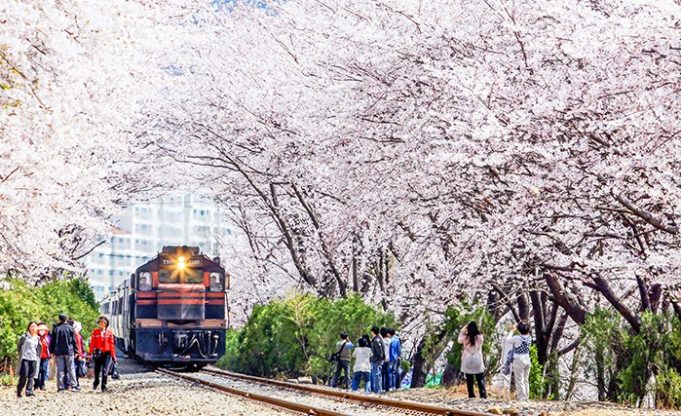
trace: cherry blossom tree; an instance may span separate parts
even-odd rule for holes
[[[558,346],[570,319],[580,325],[599,296],[608,302],[638,331],[641,310],[655,311],[676,305],[679,196],[678,81],[678,3],[671,1],[525,2],[493,1],[370,2],[358,0],[299,2],[272,5],[267,13],[237,6],[203,16],[203,28],[231,42],[183,45],[176,60],[187,59],[185,76],[201,94],[181,98],[146,114],[152,121],[163,115],[166,132],[151,131],[148,142],[172,161],[190,165],[198,181],[239,204],[243,228],[251,244],[253,265],[263,276],[281,273],[325,295],[357,290],[407,316],[423,317],[465,297],[488,301],[519,319],[533,319],[543,361],[552,353],[571,350]]]
[[[149,188],[149,183],[131,144],[133,115],[137,113],[146,85],[153,83],[154,74],[162,71],[151,58],[155,47],[166,34],[164,20],[159,18],[162,2],[129,2],[112,4],[72,1],[11,1],[0,6],[0,136],[0,272],[15,271],[32,280],[40,279],[54,269],[79,270],[81,266],[78,262],[96,243],[95,234],[107,231],[108,218],[133,195]]]
[[[420,336],[426,319],[440,320],[445,308],[466,299],[486,306],[496,315],[532,320],[542,363],[553,354],[566,355],[576,346],[572,325],[581,325],[597,303],[606,301],[637,333],[643,312],[675,311],[681,317],[678,294],[681,145],[678,123],[681,6],[674,0],[602,0],[586,2],[509,0],[408,1],[326,0],[269,3],[263,9],[239,2],[175,2],[171,5],[139,0],[106,8],[74,2],[19,3],[21,7],[1,9],[11,42],[0,44],[1,117],[0,208],[2,268],[25,270],[38,266],[71,267],[118,204],[153,189],[185,188],[210,195],[228,208],[243,243],[226,259],[228,267],[252,278],[252,288],[262,300],[295,286],[326,296],[343,296],[353,290],[397,313],[408,332]]]

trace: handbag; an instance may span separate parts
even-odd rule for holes
[[[341,346],[339,350],[335,353],[331,354],[328,359],[329,362],[336,362],[340,361],[340,354],[344,348],[348,341],[345,341]]]
[[[109,368],[109,376],[113,379],[120,379],[120,375],[117,361],[112,361],[112,362]]]
[[[78,362],[77,369],[78,377],[81,378],[85,377],[87,375],[88,369],[87,364],[85,360],[79,360]]]
[[[512,368],[512,364],[514,360],[514,348],[511,348],[508,352],[503,366],[502,373],[507,376],[511,374]]]

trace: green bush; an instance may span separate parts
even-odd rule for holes
[[[8,374],[4,374],[0,375],[0,386],[4,387],[8,387],[16,385],[17,383],[16,377],[14,377]]]
[[[641,315],[641,323],[639,332],[633,331],[616,312],[604,309],[597,309],[588,318],[582,329],[582,340],[590,357],[586,370],[596,379],[600,399],[637,405],[654,389],[658,407],[681,408],[681,377],[678,372],[681,367],[681,324],[676,316],[664,313],[655,314],[647,311]],[[655,385],[649,383],[650,378],[657,372]]]
[[[96,324],[95,320],[98,314],[97,306],[94,300],[94,295],[87,281],[83,279],[70,277],[63,280],[56,280],[39,287],[34,287],[19,279],[9,279],[10,290],[0,290],[0,362],[8,361],[13,364],[17,357],[16,347],[18,338],[25,332],[29,321],[42,321],[51,326],[55,323],[58,314],[63,312],[82,322],[84,335],[90,332]]]
[[[658,375],[656,381],[656,406],[659,408],[678,408],[681,403],[681,376],[674,368],[664,368]]]
[[[328,362],[327,357],[334,351],[339,332],[346,331],[354,344],[361,335],[369,333],[371,325],[388,326],[395,326],[394,318],[365,303],[357,294],[336,301],[307,294],[295,294],[281,300],[276,300],[264,305],[255,306],[245,325],[241,329],[228,331],[226,353],[218,362],[218,366],[235,371],[262,376],[275,376],[279,374],[285,374],[291,377],[307,375],[326,380],[333,370],[333,364]]]
[[[617,361],[619,352],[624,350],[625,339],[627,335],[621,317],[614,311],[602,308],[596,308],[594,312],[588,316],[585,323],[581,329],[581,341],[591,359],[585,360],[587,376],[596,382],[600,401],[610,397],[615,393],[610,394],[609,388],[612,384],[612,380],[617,378]]]
[[[530,395],[530,399],[539,399],[543,398],[543,394],[545,386],[545,381],[543,375],[543,366],[539,362],[538,357],[538,353],[537,349],[535,345],[531,345],[530,350],[530,357],[531,365],[529,377]]]

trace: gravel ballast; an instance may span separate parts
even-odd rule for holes
[[[526,416],[537,416],[541,415],[558,416],[681,416],[681,412],[657,410],[646,410],[636,409],[613,403],[601,402],[571,401],[547,401],[535,400],[523,402],[502,400],[498,398],[483,399],[469,399],[461,392],[466,388],[424,388],[399,390],[387,394],[386,397],[397,399],[416,401],[470,411],[489,412],[492,408],[500,411],[517,410],[519,415]]]
[[[65,392],[57,393],[55,382],[51,379],[45,391],[36,391],[33,397],[17,398],[15,388],[0,388],[0,414],[10,416],[41,416],[132,415],[136,416],[159,415],[199,415],[203,416],[262,415],[291,415],[292,413],[249,400],[221,393],[143,369],[138,366],[128,364],[121,367],[121,380],[109,380],[108,392],[92,391],[92,379],[81,379],[82,392]]]

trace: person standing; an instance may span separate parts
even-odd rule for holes
[[[105,316],[100,316],[97,321],[98,327],[94,329],[90,340],[89,353],[94,358],[95,378],[93,384],[93,390],[97,389],[100,383],[100,373],[101,375],[101,388],[102,392],[106,391],[107,380],[109,369],[113,362],[116,362],[115,339],[113,332],[109,327],[109,319]]]
[[[513,351],[513,345],[509,339],[513,336],[515,326],[509,326],[510,333],[502,339],[502,343],[501,348],[502,352],[500,362],[501,373],[499,377],[499,382],[501,394],[503,399],[509,401],[511,400],[511,387],[512,373]]]
[[[371,365],[370,359],[371,357],[371,352],[368,341],[363,337],[358,340],[358,346],[353,353],[353,357],[356,359],[353,367],[352,388],[353,391],[357,391],[361,380],[364,379],[365,385],[365,391],[369,392]]]
[[[73,323],[74,333],[75,338],[76,350],[74,355],[75,373],[75,381],[74,390],[80,391],[79,379],[80,377],[81,366],[85,366],[86,352],[84,341],[82,335],[81,336],[82,324],[77,321]]]
[[[391,339],[389,333],[389,328],[383,327],[380,330],[380,334],[383,342],[384,350],[384,360],[382,364],[381,373],[382,377],[382,390],[388,392],[391,387],[390,383],[389,370],[389,354]]]
[[[56,376],[57,382],[58,392],[75,387],[75,379],[74,356],[76,350],[74,328],[67,322],[68,317],[64,314],[59,314],[59,323],[52,329],[50,345],[50,351],[51,355],[55,356],[57,372]]]
[[[49,328],[45,323],[41,322],[37,324],[37,329],[41,348],[38,372],[38,376],[36,379],[35,387],[41,390],[45,390],[46,382],[49,376],[49,362],[51,357],[49,348],[50,342]]]
[[[517,399],[521,401],[525,401],[529,400],[530,389],[529,386],[529,377],[531,365],[530,355],[529,355],[532,342],[531,336],[529,335],[530,329],[528,324],[522,322],[516,327],[520,335],[513,336],[513,332],[510,333],[507,339],[511,344],[513,348],[513,358],[512,369],[514,377],[517,394]]]
[[[484,376],[484,364],[482,350],[484,339],[483,335],[479,330],[477,324],[472,320],[468,325],[462,328],[458,337],[458,342],[463,345],[461,364],[461,370],[466,376],[468,394],[469,398],[475,398],[474,385],[477,382],[479,393],[481,398],[486,399],[487,397]]]
[[[370,360],[371,364],[371,388],[374,393],[380,393],[382,390],[382,374],[382,365],[385,359],[385,353],[384,344],[381,336],[380,335],[380,329],[375,325],[371,330],[372,339],[371,342],[371,356]]]
[[[390,383],[391,389],[395,390],[399,388],[401,379],[400,378],[400,370],[401,348],[401,341],[398,335],[396,334],[394,329],[390,329],[389,333],[391,341],[390,343],[389,358],[389,373]]]
[[[343,388],[347,389],[350,378],[350,373],[349,373],[351,357],[351,351],[354,346],[348,338],[348,335],[343,331],[340,335],[340,340],[335,344],[336,352],[334,355],[336,362],[336,369],[335,374],[332,380],[332,387],[337,387],[339,384],[339,379],[341,376],[341,372],[343,372],[343,377],[340,381]]]
[[[17,348],[20,362],[19,376],[19,380],[17,388],[17,397],[22,397],[22,392],[25,388],[26,397],[33,396],[34,379],[40,356],[41,347],[40,344],[40,339],[37,333],[37,323],[32,321],[27,328],[27,332],[20,337]]]

